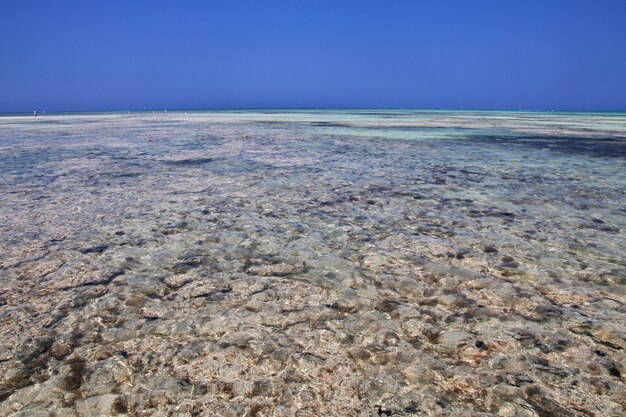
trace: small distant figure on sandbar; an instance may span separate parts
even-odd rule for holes
[[[33,113],[34,117],[37,117],[37,111],[34,111]]]

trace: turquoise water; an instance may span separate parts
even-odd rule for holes
[[[35,413],[38,407],[69,411],[98,405],[167,413],[210,406],[216,415],[242,415],[258,406],[269,416],[298,409],[328,415],[376,415],[381,409],[409,415],[467,415],[469,409],[488,415],[530,415],[572,407],[575,398],[584,398],[584,409],[606,409],[606,415],[619,415],[624,382],[616,375],[623,365],[626,267],[626,114],[366,110],[344,111],[282,111],[158,112],[0,117],[0,280],[3,290],[0,300],[0,414]],[[80,363],[80,383],[66,383],[77,373],[75,363]],[[524,383],[507,384],[514,376]]]

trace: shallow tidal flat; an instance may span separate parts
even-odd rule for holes
[[[300,112],[224,112],[57,115],[0,118],[0,416],[516,416],[623,416],[626,408],[626,115],[498,112],[304,111]]]

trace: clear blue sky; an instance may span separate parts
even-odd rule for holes
[[[0,0],[0,112],[77,110],[290,107],[353,107],[541,109],[626,110],[626,0],[432,1],[355,0],[229,1],[126,1]]]

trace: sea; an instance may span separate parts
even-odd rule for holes
[[[7,415],[156,415],[353,415],[357,416],[428,415],[468,416],[621,415],[625,406],[626,290],[626,114],[504,111],[323,110],[153,111],[0,116],[0,415]]]

